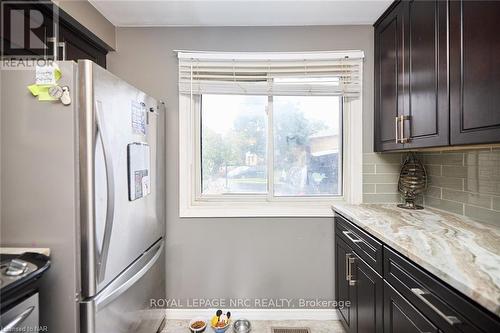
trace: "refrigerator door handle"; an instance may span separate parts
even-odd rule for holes
[[[131,266],[118,278],[114,281],[101,293],[96,296],[95,301],[95,311],[97,312],[102,309],[125,292],[138,281],[141,277],[145,275],[156,262],[161,255],[164,245],[164,240],[162,239],[156,243],[153,247],[141,255],[137,261]],[[138,270],[137,267],[141,267]]]
[[[100,135],[105,167],[107,187],[107,204],[103,241],[101,249],[99,249],[98,253],[97,274],[98,282],[102,282],[105,276],[106,266],[112,231],[114,218],[115,195],[114,172],[114,167],[111,153],[109,150],[109,145],[101,117],[102,104],[101,101],[96,101],[95,106],[95,113],[97,129],[97,134]]]

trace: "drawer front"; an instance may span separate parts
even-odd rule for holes
[[[337,234],[372,268],[379,274],[382,275],[383,271],[383,262],[382,257],[383,253],[382,244],[380,242],[352,223],[336,213],[335,218],[336,225],[335,230]]]
[[[468,332],[472,333],[487,332],[500,332],[500,320],[485,310],[476,305],[469,299],[450,288],[422,269],[409,261],[388,247],[384,246],[384,279],[434,323],[444,332]]]
[[[438,333],[439,329],[422,314],[421,312],[385,281],[384,282],[384,303],[383,307],[384,315],[384,332],[405,333]]]

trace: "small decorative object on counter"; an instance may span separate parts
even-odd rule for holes
[[[230,320],[231,314],[229,311],[224,314],[222,310],[217,310],[216,315],[212,317],[211,322],[212,329],[213,329],[215,333],[223,333],[229,328],[230,324]]]
[[[249,333],[251,330],[251,325],[248,319],[239,319],[235,321],[233,325],[233,329],[234,333]]]
[[[189,326],[190,331],[193,333],[199,333],[204,332],[207,326],[205,319],[201,318],[194,318],[194,319],[190,321]]]
[[[423,207],[415,204],[416,199],[427,189],[427,176],[425,168],[415,155],[414,153],[410,152],[406,158],[401,169],[398,184],[398,189],[404,200],[406,202],[397,206],[405,209],[423,209]]]

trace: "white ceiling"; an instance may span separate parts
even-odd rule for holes
[[[256,0],[234,0],[214,1],[210,0],[184,1],[159,0],[155,1],[128,0],[89,0],[111,23],[117,26],[247,26],[290,26],[323,25],[373,24],[393,0],[315,0],[303,1],[276,0],[272,1]]]

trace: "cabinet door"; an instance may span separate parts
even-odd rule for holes
[[[357,332],[383,333],[383,279],[354,252],[354,257],[353,274],[352,278],[354,282],[354,289],[352,303],[352,307],[355,312],[356,324]]]
[[[404,51],[403,47],[404,37],[404,4],[400,3],[376,26],[375,33],[375,71],[374,69],[375,87],[375,151],[383,151],[399,149],[403,149],[403,144],[396,142],[396,117],[404,115],[404,72],[403,63]]]
[[[444,146],[449,144],[449,113],[448,80],[447,23],[447,1],[419,1],[413,0],[403,3],[405,10],[405,71],[407,75],[407,100],[405,104],[405,116],[403,137],[409,141],[405,144],[405,148],[416,148],[436,146]]]
[[[384,281],[384,305],[383,309],[384,313],[384,333],[398,333],[402,332],[407,333],[439,332],[438,328],[429,321],[412,305],[395,290],[388,283]]]
[[[61,24],[59,33],[60,41],[64,43],[62,48],[59,49],[61,53],[59,55],[61,59],[78,61],[76,60],[87,59],[92,61],[104,68],[106,68],[106,53],[107,51],[99,49],[86,40],[81,36],[77,35],[70,27]]]
[[[347,302],[351,303],[351,288],[347,279],[347,267],[348,263],[347,260],[349,255],[353,253],[352,249],[337,235],[335,238],[335,299],[338,304],[346,304]],[[356,332],[356,328],[354,327],[355,321],[353,317],[354,313],[352,306],[337,307],[339,318],[348,333],[352,333]]]
[[[451,144],[475,144],[500,142],[500,36],[499,32],[500,16],[500,1],[460,1],[450,1],[450,74],[451,132]]]

